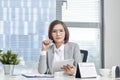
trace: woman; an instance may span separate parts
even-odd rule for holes
[[[45,73],[52,74],[54,73],[53,68],[53,66],[54,62],[68,59],[72,59],[74,60],[74,64],[73,65],[75,66],[66,65],[60,68],[66,73],[66,74],[71,75],[75,74],[75,69],[78,62],[81,62],[81,58],[79,46],[76,44],[71,42],[67,42],[69,41],[69,32],[67,27],[62,21],[56,20],[52,22],[49,27],[48,34],[49,40],[44,40],[42,43],[42,50],[41,48],[42,53],[40,54],[40,58],[38,68],[39,73]]]

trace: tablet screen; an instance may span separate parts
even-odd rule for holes
[[[65,60],[54,62],[53,65],[53,70],[54,72],[61,71],[62,71],[61,68],[62,67],[65,65],[67,65],[67,64],[72,66],[74,61],[73,59],[67,59],[69,60]]]

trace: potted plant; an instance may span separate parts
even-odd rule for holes
[[[13,75],[14,67],[14,65],[18,65],[20,62],[20,60],[18,58],[18,54],[12,51],[13,50],[8,50],[5,52],[2,50],[0,50],[0,61],[3,65],[4,67],[4,71],[5,75],[9,74],[7,75]]]

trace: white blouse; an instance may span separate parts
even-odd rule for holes
[[[63,44],[58,48],[56,48],[55,44],[54,46],[54,62],[64,60],[64,44]]]
[[[54,62],[64,60],[64,44],[63,44],[58,48],[57,49],[54,43]],[[46,51],[42,51],[40,55],[46,55]]]

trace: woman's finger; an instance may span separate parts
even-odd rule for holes
[[[65,71],[68,71],[67,66],[64,65],[61,69]]]

